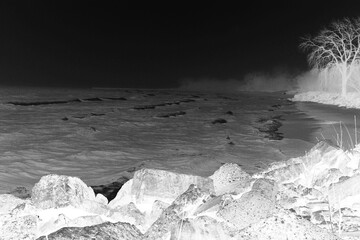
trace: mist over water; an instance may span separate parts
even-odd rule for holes
[[[303,73],[296,76],[295,81],[297,84],[297,91],[300,92],[319,91],[327,93],[341,93],[341,75],[337,68],[328,68],[320,71],[314,69]],[[349,80],[348,79],[347,88],[347,92],[360,92],[360,85],[358,79],[360,79],[360,67],[357,66],[353,71]]]
[[[297,89],[297,78],[290,74],[285,72],[279,73],[265,73],[259,72],[257,73],[250,73],[246,75],[241,79],[217,79],[213,78],[191,79],[184,79],[181,83],[180,89],[188,91],[220,92],[225,93],[234,93],[243,91],[256,92],[269,92],[288,91],[292,91]]]
[[[241,91],[253,91],[268,92],[287,91],[294,90],[296,86],[296,82],[294,81],[294,77],[290,74],[285,72],[281,73],[276,73],[251,73],[246,75],[243,83],[240,88]]]
[[[331,69],[326,71],[311,70],[302,72],[297,74],[292,74],[285,71],[279,71],[268,73],[260,72],[250,73],[239,79],[219,79],[213,78],[191,79],[185,79],[181,81],[180,88],[181,90],[192,91],[215,92],[228,93],[234,93],[243,91],[254,92],[277,92],[281,91],[292,92],[302,92],[317,91],[337,93],[341,93],[341,77],[336,70]],[[355,71],[356,74],[350,79],[348,87],[348,92],[360,91],[360,87],[356,80],[359,79],[360,71]]]
[[[321,84],[319,80],[319,75],[318,71],[311,70],[302,73],[295,77],[294,81],[296,82],[297,87],[297,91],[299,92],[316,91],[321,89]]]

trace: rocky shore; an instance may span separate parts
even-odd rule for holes
[[[207,178],[203,177],[145,168],[135,171],[133,177],[125,183],[110,202],[105,196],[99,193],[95,195],[94,190],[77,177],[54,175],[43,176],[33,188],[30,195],[0,194],[0,239],[127,239],[240,239],[244,240],[257,239],[262,240],[301,239],[360,239],[360,174],[359,170],[360,146],[350,151],[345,151],[326,141],[322,141],[310,150],[305,156],[275,163],[265,170],[251,176],[235,164],[225,164]]]

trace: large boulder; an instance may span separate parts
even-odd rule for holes
[[[83,227],[66,227],[59,230],[46,236],[43,236],[37,239],[40,240],[71,240],[75,239],[80,240],[94,239],[99,240],[138,240],[142,238],[141,232],[132,225],[125,223],[120,222],[114,223],[107,222],[98,225]]]
[[[232,163],[227,163],[222,166],[209,177],[213,180],[214,188],[216,195],[221,195],[225,193],[233,192],[236,193],[240,193],[250,186],[251,182],[251,176],[243,170],[239,165]]]
[[[275,198],[277,191],[277,186],[274,181],[267,179],[257,179],[254,183],[251,191],[243,194],[239,199],[235,199],[224,205],[218,212],[217,215],[227,221],[230,225],[235,227],[238,229],[242,229],[267,217],[274,213],[275,209]]]
[[[135,203],[138,208],[143,211],[151,211],[152,203],[156,200],[160,200],[167,203],[171,203],[174,199],[187,190],[190,185],[194,184],[203,189],[208,189],[214,192],[213,182],[211,179],[198,176],[176,173],[162,170],[148,169],[142,169],[135,172],[133,179],[124,184],[118,193],[115,199],[109,203],[109,207],[114,208],[117,206],[127,204],[131,201]]]
[[[334,184],[329,187],[328,198],[329,202],[332,206],[336,208],[343,207],[349,207],[358,210],[360,210],[360,173],[349,178]]]
[[[124,206],[119,206],[115,208],[110,210],[108,217],[111,218],[112,222],[126,222],[135,225],[140,231],[143,230],[145,223],[145,215],[136,208],[135,204],[131,202],[131,203],[128,204]]]
[[[76,177],[72,177],[52,174],[42,177],[38,183],[36,183],[32,190],[32,194],[31,199],[34,205],[39,208],[43,209],[54,208],[59,208],[69,206],[78,207],[83,204],[86,200],[95,201],[95,196],[94,191],[83,182],[83,181]]]
[[[206,201],[210,196],[209,190],[201,189],[194,185],[190,185],[188,189],[182,194],[176,198],[170,206],[163,211],[159,217],[151,226],[144,235],[144,239],[151,239],[155,240],[162,239],[168,239],[168,238],[181,221],[187,218],[192,217],[199,205]]]
[[[277,213],[265,219],[263,219],[249,226],[239,233],[236,239],[249,240],[286,240],[291,239],[302,240],[306,240],[310,239],[315,240],[340,240],[340,238],[335,235],[327,229],[321,228],[313,224],[309,221],[305,219],[298,217],[294,214],[292,212],[280,209]]]

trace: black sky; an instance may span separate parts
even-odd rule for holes
[[[164,3],[153,1],[142,2],[136,1],[0,1],[0,85],[99,87],[175,87],[181,79],[188,78],[196,79],[205,78],[227,79],[232,78],[240,79],[246,74],[252,72],[266,72],[280,69],[292,72],[301,71],[307,68],[306,57],[298,48],[300,37],[309,34],[314,34],[332,21],[345,17],[360,17],[359,6],[343,1],[336,4],[317,1],[271,1],[246,3],[238,0],[235,4],[204,2],[168,1]]]

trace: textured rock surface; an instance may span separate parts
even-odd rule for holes
[[[184,193],[177,197],[171,205],[163,211],[159,218],[154,222],[144,235],[144,239],[167,239],[167,237],[171,235],[171,233],[178,224],[185,219],[194,212],[201,203],[206,199],[210,197],[210,192],[207,190],[203,190],[194,185],[190,185],[190,187]]]
[[[285,162],[275,164],[261,176],[279,180],[279,192],[277,196],[277,204],[286,209],[288,209],[305,218],[314,224],[323,228],[331,228],[340,233],[344,239],[356,239],[359,237],[360,223],[356,220],[360,218],[360,191],[359,184],[360,178],[358,173],[359,155],[359,146],[351,151],[345,151],[334,146],[326,142],[319,142],[309,153],[302,157],[289,160]],[[303,164],[303,170],[294,172],[290,165],[299,165]]]
[[[300,177],[300,175],[304,173],[305,169],[304,165],[301,163],[293,163],[283,167],[270,171],[265,174],[265,177],[273,179],[278,182],[292,182],[296,180]]]
[[[170,205],[161,201],[157,200],[156,200],[153,205],[152,208],[150,215],[152,218],[156,218],[157,219],[160,215],[166,208],[170,206]]]
[[[143,169],[136,172],[133,179],[132,192],[136,197],[138,201],[142,201],[145,197],[160,196],[163,198],[174,199],[187,190],[190,185],[193,184],[197,185],[199,188],[208,189],[213,189],[213,184],[212,180],[198,176],[189,175],[176,173],[160,170],[147,169]]]
[[[339,169],[335,168],[332,168],[327,170],[320,172],[322,173],[317,174],[316,179],[314,182],[313,186],[317,188],[322,189],[323,192],[326,193],[329,186],[333,183],[335,183],[339,181],[339,180],[343,175]]]
[[[202,217],[197,217],[193,219],[185,219],[180,221],[177,226],[172,229],[171,234],[171,239],[186,240],[192,239],[201,240],[232,240],[230,239],[236,240],[239,233],[239,231],[231,231],[223,224],[210,217],[206,216],[200,216]]]
[[[31,199],[35,206],[39,208],[45,209],[50,208],[58,208],[62,207],[71,206],[77,207],[81,205],[85,200],[89,200],[94,201],[95,197],[93,190],[77,177],[73,177],[56,175],[49,175],[42,177],[38,183],[36,183],[32,190],[32,194]]]
[[[328,198],[329,196],[329,202],[335,205],[339,205],[339,203],[348,197],[353,196],[355,197],[360,196],[360,174],[356,174],[358,175],[355,175],[350,178],[332,185],[329,189]],[[359,201],[355,201],[359,203],[357,204],[360,205],[360,202]],[[357,198],[360,199],[360,197]]]
[[[82,240],[94,239],[99,240],[137,240],[141,239],[142,235],[138,229],[132,225],[125,223],[113,223],[108,222],[97,225],[82,228],[78,227],[69,227],[63,228],[47,236],[43,236],[37,239],[40,240],[75,240],[73,239]]]
[[[108,216],[113,220],[111,221],[120,222],[126,222],[132,224],[133,224],[138,227],[144,225],[145,223],[145,215],[137,209],[134,203],[128,203],[130,204],[124,206],[120,206],[116,208],[111,210]]]
[[[8,214],[6,215],[1,215],[0,218],[0,239],[3,240],[18,240],[23,239],[30,240],[35,239],[37,229],[37,225],[38,217],[35,215],[26,215],[22,216],[22,215],[17,216],[17,215],[13,216],[13,215]]]
[[[277,192],[277,188],[274,181],[266,179],[257,179],[254,183],[251,191],[244,194],[238,199],[231,201],[218,211],[218,215],[232,225],[239,229],[245,228],[249,225],[257,222],[268,217],[270,215],[275,211],[275,197]]]
[[[95,225],[103,223],[105,221],[99,216],[94,215],[88,216],[82,216],[75,218],[70,218],[63,214],[59,214],[38,228],[38,235],[46,235],[65,227],[83,227]]]
[[[339,169],[342,175],[350,175],[353,173],[355,165],[357,169],[357,164],[354,163],[354,159],[348,157],[346,153],[332,144],[328,141],[321,141],[308,152],[305,156],[291,159],[285,162],[274,163],[269,169],[264,171],[261,177],[271,178],[278,182],[293,182],[297,181],[305,186],[311,187],[321,178],[328,173],[329,169]]]
[[[327,229],[323,229],[313,224],[307,220],[300,218],[296,216],[292,213],[288,211],[281,210],[272,216],[253,224],[242,231],[240,233],[237,239],[250,240],[256,239],[257,240],[287,240],[291,239],[302,240],[340,240],[340,238],[335,235],[328,230]]]
[[[107,207],[107,205],[105,205],[96,201],[88,200],[84,200],[81,205],[79,208],[78,206],[78,208],[90,213],[100,215],[105,215],[107,214],[109,210]]]
[[[230,192],[243,191],[248,187],[250,186],[251,178],[249,174],[242,170],[240,166],[236,164],[231,163],[227,163],[222,166],[209,177],[213,180],[214,188],[216,194],[219,195]]]
[[[135,172],[133,179],[123,186],[124,190],[121,189],[116,197],[109,205],[113,208],[124,203],[124,196],[129,195],[129,191],[136,205],[145,203],[151,201],[159,200],[170,203],[178,196],[188,189],[191,184],[195,184],[200,188],[214,190],[213,183],[211,179],[198,176],[189,175],[170,172],[161,170],[147,169],[142,169]]]
[[[148,215],[145,223],[144,228],[145,229],[147,230],[160,216],[164,210],[170,206],[170,204],[157,200],[153,203],[152,208],[150,214]]]
[[[3,214],[5,214],[11,212],[16,206],[25,202],[25,200],[21,199],[10,194],[1,194],[0,197],[0,215]]]

